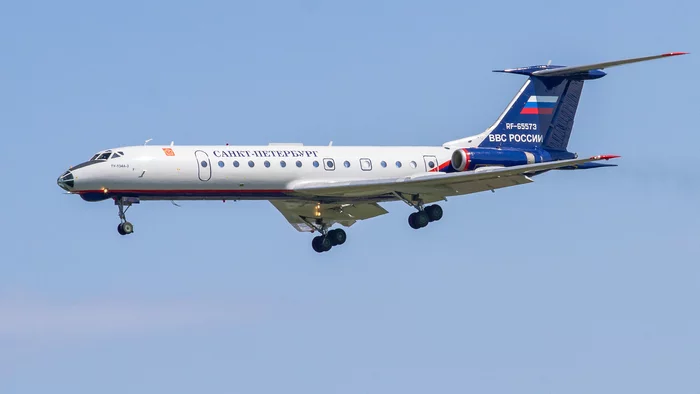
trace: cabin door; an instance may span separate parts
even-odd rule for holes
[[[212,174],[211,169],[211,163],[208,155],[205,151],[197,150],[195,153],[198,169],[198,176],[201,181],[206,181],[210,180]]]

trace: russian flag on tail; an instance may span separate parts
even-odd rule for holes
[[[521,110],[520,114],[552,114],[556,103],[558,99],[558,96],[530,96],[524,107]]]

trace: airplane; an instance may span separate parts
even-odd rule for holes
[[[527,80],[494,123],[482,133],[432,146],[307,146],[297,143],[275,143],[259,146],[212,145],[208,146],[143,145],[112,148],[95,153],[89,160],[71,167],[57,179],[58,187],[89,202],[113,200],[118,209],[119,223],[117,229],[120,235],[133,234],[134,226],[125,218],[128,208],[143,201],[158,200],[174,201],[187,200],[268,200],[297,231],[319,234],[312,239],[312,249],[320,254],[345,243],[348,236],[342,228],[330,229],[335,225],[349,227],[357,222],[388,213],[379,203],[402,201],[416,210],[408,216],[408,225],[414,229],[420,229],[443,218],[443,209],[436,203],[452,197],[531,183],[534,177],[552,170],[574,170],[616,166],[600,162],[620,157],[615,155],[599,155],[580,158],[567,148],[584,82],[601,78],[607,74],[602,69],[633,63],[688,54],[682,51],[665,54],[577,66],[540,65],[492,71],[527,76]]]

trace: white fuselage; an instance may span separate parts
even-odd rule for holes
[[[87,200],[97,201],[116,196],[129,196],[147,199],[179,200],[186,199],[271,199],[288,197],[296,184],[311,182],[329,182],[357,180],[368,180],[409,176],[429,172],[437,172],[439,167],[449,162],[453,149],[449,147],[381,147],[305,146],[298,144],[273,144],[264,146],[133,146],[113,149],[101,152],[104,158],[106,152],[115,157],[87,162],[70,169],[75,181],[71,187],[63,187],[73,193],[77,193]]]

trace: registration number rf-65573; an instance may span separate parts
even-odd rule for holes
[[[506,123],[505,125],[507,130],[513,130],[511,129],[522,130],[537,130],[537,124],[535,123]]]

